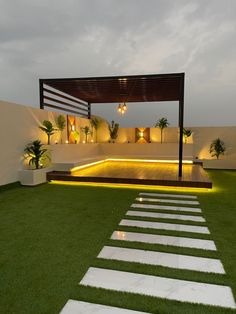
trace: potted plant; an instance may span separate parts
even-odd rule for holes
[[[113,120],[110,125],[109,123],[108,125],[110,136],[110,142],[114,143],[116,139],[118,136],[119,124],[114,122]]]
[[[65,115],[61,115],[57,116],[56,120],[56,124],[58,129],[60,132],[60,141],[62,145],[62,133],[66,126],[66,120],[64,116]]]
[[[167,119],[168,118],[162,117],[164,118],[161,118],[156,122],[155,127],[158,127],[160,129],[161,135],[161,144],[163,141],[163,130],[168,127],[169,123]]]
[[[57,132],[57,129],[53,127],[52,123],[48,120],[44,120],[42,123],[42,124],[43,125],[38,127],[47,134],[48,140],[47,144],[50,145],[50,138],[55,132],[56,130]]]
[[[214,140],[213,140],[210,146],[210,150],[209,151],[212,157],[217,157],[215,158],[219,159],[219,156],[224,154],[225,150],[225,146],[223,141],[219,138],[218,138]]]
[[[91,134],[93,137],[93,130],[97,131],[96,132],[95,137],[95,142],[97,142],[97,132],[99,128],[101,125],[101,120],[95,117],[93,117],[90,122],[91,126]]]
[[[184,140],[185,144],[187,144],[187,140],[192,134],[193,133],[192,130],[183,128],[183,132]]]
[[[76,129],[74,132],[73,130],[73,135],[75,142],[75,144],[77,144],[79,139],[79,133]]]
[[[88,139],[88,135],[91,134],[91,130],[90,130],[89,126],[84,126],[86,127],[81,127],[81,131],[85,134],[85,143],[87,143]]]
[[[47,153],[47,149],[43,148],[43,145],[40,140],[34,140],[34,141],[27,144],[24,150],[24,157],[27,161],[30,168],[28,169],[24,169],[19,171],[19,178],[22,185],[28,185],[32,186],[40,184],[46,182],[46,172],[49,171],[49,168],[44,168],[44,164],[46,159],[49,159],[48,155],[45,153]]]

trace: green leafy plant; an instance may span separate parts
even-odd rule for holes
[[[89,126],[84,126],[86,127],[81,127],[81,131],[85,134],[85,141],[87,144],[88,139],[88,135],[91,134],[91,130],[90,130]]]
[[[160,129],[161,135],[161,144],[163,141],[163,130],[168,127],[169,123],[167,119],[168,118],[162,117],[164,118],[161,118],[156,122],[155,127],[158,127]]]
[[[95,117],[93,117],[90,122],[91,126],[91,134],[93,137],[93,130],[97,131],[96,132],[95,137],[96,135],[95,139],[95,142],[97,142],[97,132],[98,130],[101,125],[101,120]]]
[[[43,145],[40,140],[35,140],[32,142],[28,143],[24,150],[25,154],[25,158],[27,159],[30,166],[32,165],[33,166],[37,169],[42,168],[42,162],[49,157],[46,155],[47,149],[42,149]]]
[[[57,116],[56,120],[56,124],[58,129],[60,132],[60,141],[62,145],[62,133],[66,126],[66,120],[64,116],[65,115],[61,115]]]
[[[193,131],[192,130],[183,128],[183,133],[185,144],[187,143],[187,139],[192,135]]]
[[[75,144],[77,144],[79,139],[79,133],[76,129],[74,132],[73,130],[73,136],[75,140]]]
[[[110,136],[111,143],[112,142],[114,143],[116,138],[118,137],[119,124],[114,122],[113,120],[110,125],[109,123],[108,125]]]
[[[48,140],[47,144],[49,145],[50,143],[50,137],[58,130],[54,127],[53,127],[52,123],[48,120],[44,120],[42,123],[42,124],[43,125],[38,127],[47,134]]]
[[[218,138],[214,140],[213,140],[210,146],[210,148],[209,152],[210,152],[212,157],[216,157],[218,160],[220,155],[224,154],[225,150],[226,150],[224,142],[219,138]]]

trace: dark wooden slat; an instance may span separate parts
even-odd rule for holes
[[[50,100],[56,102],[60,104],[66,105],[66,106],[81,110],[87,112],[88,112],[88,109],[85,109],[81,107],[70,104],[67,103],[56,99],[52,98],[48,96],[43,96],[44,99]]]
[[[45,88],[43,88],[43,92],[44,91],[48,93],[50,93],[56,96],[58,96],[65,99],[69,100],[84,106],[84,107],[88,107],[88,104],[84,103],[84,102],[76,100],[68,96],[63,95],[59,93],[55,92]]]
[[[45,103],[44,102],[44,107],[48,107],[64,111],[79,115],[81,115],[87,117],[89,116],[83,113],[80,113],[80,112],[65,108],[54,105],[49,104]]]

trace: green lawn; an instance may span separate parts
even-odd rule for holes
[[[211,192],[190,192],[198,196],[211,235],[202,235],[201,238],[214,239],[219,252],[210,252],[201,250],[122,242],[109,240],[110,236],[114,230],[139,230],[135,228],[122,227],[118,228],[118,224],[138,193],[137,189],[61,185],[49,184],[43,185],[33,188],[26,188],[18,186],[0,190],[0,313],[9,314],[57,314],[69,298],[127,308],[159,314],[184,314],[231,313],[235,311],[149,297],[79,286],[79,282],[90,266],[100,267],[190,280],[197,280],[201,282],[216,283],[231,286],[236,297],[236,250],[235,246],[236,232],[236,172],[224,171],[209,171],[210,175],[216,188]],[[202,274],[198,272],[143,265],[139,264],[113,261],[99,260],[95,258],[104,245],[109,245],[131,247],[201,256],[206,256],[220,258],[224,265],[227,275]],[[165,231],[143,230],[143,232],[165,234]],[[199,234],[182,233],[183,236],[200,237]],[[165,221],[161,219],[151,219],[155,221]],[[184,189],[184,194],[189,193]]]

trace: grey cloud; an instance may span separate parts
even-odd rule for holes
[[[186,72],[186,103],[185,122],[189,125],[235,124],[236,74],[236,1],[232,0],[161,0],[56,0],[0,0],[0,99],[38,106],[38,77],[70,77],[150,73]],[[152,125],[154,117],[167,116],[172,124],[176,124],[177,104],[155,104],[142,105],[129,105],[129,114],[123,119],[117,116],[115,106],[93,105],[93,112],[111,119],[119,120],[123,126]],[[222,113],[222,102],[224,109]]]

